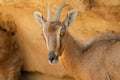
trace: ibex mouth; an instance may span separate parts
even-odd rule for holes
[[[50,52],[48,56],[48,60],[50,64],[53,64],[57,62],[58,61],[58,57],[54,52]]]

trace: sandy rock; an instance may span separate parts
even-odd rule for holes
[[[7,15],[7,19],[2,20],[4,19],[2,19],[3,14],[0,14],[0,80],[18,80],[20,76],[22,64],[22,58],[18,51],[18,47],[15,36],[16,33],[15,28],[16,27],[13,21],[13,18],[11,16]]]
[[[52,21],[54,18],[54,14],[57,8],[60,4],[64,3],[71,4],[65,8],[64,8],[61,14],[61,19],[62,21],[65,17],[68,11],[72,9],[78,9],[79,13],[76,20],[75,21],[71,26],[69,30],[69,32],[73,35],[75,39],[82,41],[85,41],[98,34],[102,33],[111,32],[120,33],[120,1],[118,0],[68,0],[60,1],[62,0],[57,0],[57,2],[53,0],[29,0],[14,0],[10,1],[6,0],[1,0],[1,4],[7,5],[5,6],[1,6],[0,8],[0,12],[4,13],[5,14],[9,14],[14,17],[16,25],[17,25],[17,37],[19,44],[21,53],[22,53],[24,60],[24,67],[23,67],[25,71],[37,71],[48,75],[52,75],[62,77],[70,74],[67,73],[67,72],[60,63],[60,62],[54,65],[50,65],[47,60],[47,51],[45,43],[41,35],[41,29],[40,25],[36,22],[33,16],[33,12],[36,11],[38,11],[42,13],[45,18],[46,18],[46,13],[47,15],[46,9],[49,5],[51,8],[51,13]]]
[[[23,65],[23,69],[26,71],[35,72],[35,71],[39,72],[43,74],[51,75],[61,77],[70,75],[67,72],[60,63],[60,62],[54,65],[50,65],[48,62],[47,57],[47,51],[45,43],[42,36],[41,35],[41,27],[37,23],[34,18],[33,13],[34,12],[30,10],[32,9],[25,9],[17,8],[10,6],[1,6],[0,12],[5,14],[2,16],[3,19],[7,18],[7,16],[3,16],[6,15],[10,15],[15,19],[14,24],[15,22],[17,27],[16,30],[17,28],[16,35],[17,40],[19,47],[19,52],[22,56],[24,61]]]

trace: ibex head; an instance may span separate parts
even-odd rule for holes
[[[39,12],[34,12],[34,16],[37,21],[39,22],[42,27],[43,32],[43,36],[46,42],[47,47],[49,55],[48,53],[48,59],[50,64],[52,64],[58,61],[58,57],[62,54],[63,49],[63,45],[62,43],[64,36],[67,31],[67,30],[70,25],[75,19],[77,15],[77,10],[72,10],[69,12],[68,12],[67,16],[63,22],[59,21],[59,19],[60,13],[63,7],[67,6],[67,4],[63,4],[59,6],[57,12],[56,10],[55,19],[56,20],[52,21],[50,19],[50,8],[48,8],[48,16],[47,20],[43,18],[42,14]]]

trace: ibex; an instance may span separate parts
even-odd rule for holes
[[[76,40],[74,38],[68,31],[68,29],[71,24],[75,19],[77,15],[77,10],[72,10],[69,12],[68,12],[67,16],[63,22],[59,20],[60,13],[63,7],[67,6],[67,4],[64,4],[60,5],[55,15],[55,20],[53,21],[50,20],[50,8],[48,8],[48,16],[47,20],[43,18],[42,14],[39,12],[34,12],[35,19],[41,24],[43,32],[43,36],[46,42],[47,47],[48,51],[48,60],[50,64],[54,64],[55,63],[59,60],[61,61],[63,65],[68,71],[70,73],[78,80],[120,80],[120,35],[113,33],[108,33],[102,34],[85,42],[79,42]]]

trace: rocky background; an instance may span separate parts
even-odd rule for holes
[[[15,26],[17,30],[16,35],[18,43],[20,49],[19,51],[22,56],[24,61],[23,68],[24,71],[33,72],[38,72],[47,75],[51,76],[55,76],[61,78],[68,76],[70,77],[73,76],[69,74],[64,68],[60,62],[54,65],[50,65],[47,60],[47,51],[45,43],[41,35],[41,27],[35,20],[33,14],[34,11],[38,11],[42,13],[45,18],[46,18],[47,12],[47,7],[49,6],[51,9],[51,18],[54,19],[54,14],[58,6],[63,3],[69,4],[71,5],[64,8],[61,14],[61,20],[63,20],[66,16],[67,12],[72,9],[76,9],[80,12],[79,13],[76,20],[75,21],[71,26],[69,30],[69,31],[74,37],[76,39],[80,41],[84,41],[88,40],[98,34],[109,32],[111,32],[120,33],[120,0],[0,0],[0,14],[2,14],[0,18],[2,18],[3,21],[7,21],[7,20],[10,15],[12,19],[11,23],[15,23],[16,24]],[[9,30],[8,26],[4,28]]]

